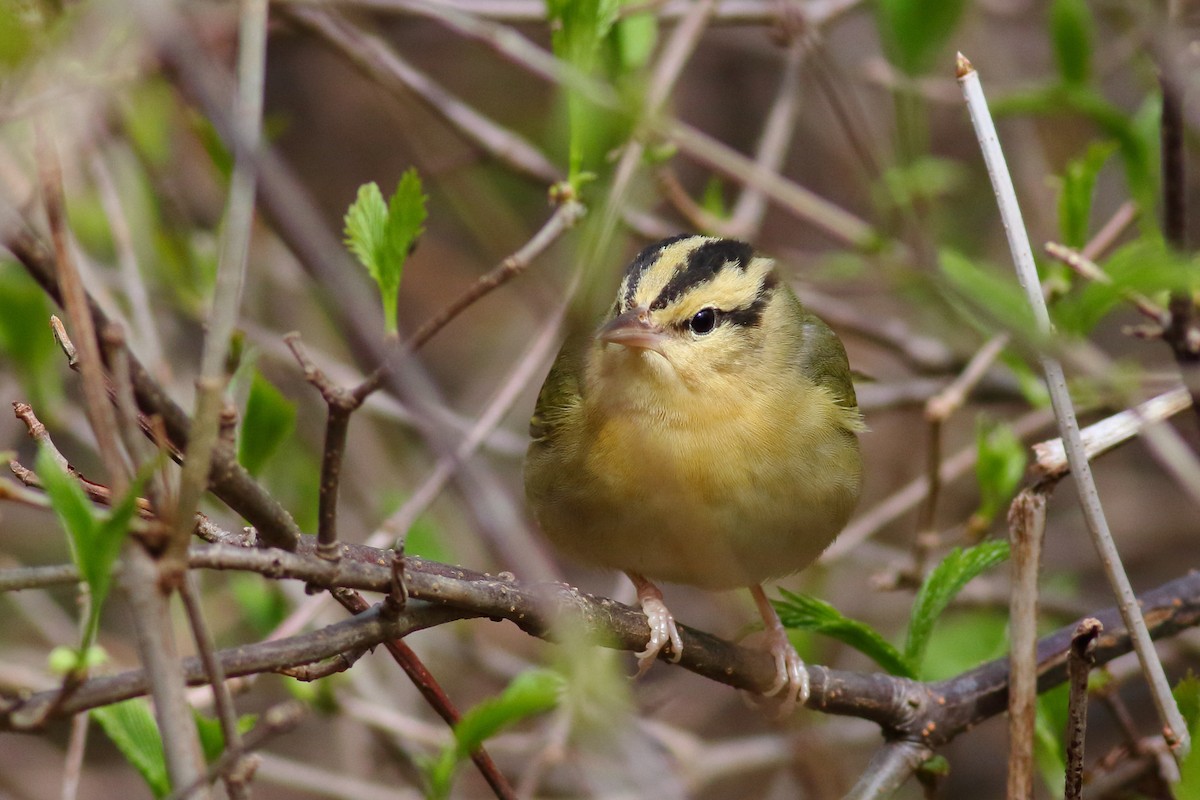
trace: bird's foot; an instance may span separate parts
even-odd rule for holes
[[[771,687],[762,694],[766,697],[778,698],[778,706],[775,711],[776,718],[781,719],[789,717],[798,705],[805,705],[810,695],[810,685],[808,673],[803,661],[793,646],[781,621],[760,586],[750,588],[764,621],[768,652],[773,656],[776,666],[776,678]]]
[[[635,677],[641,677],[658,658],[660,653],[669,645],[671,649],[669,660],[673,663],[678,663],[681,657],[683,647],[680,635],[672,614],[665,605],[661,591],[651,582],[637,573],[628,573],[637,590],[639,603],[646,616],[650,631],[650,638],[645,649],[637,653],[638,669]]]

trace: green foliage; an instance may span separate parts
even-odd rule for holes
[[[404,549],[405,554],[443,563],[457,563],[453,553],[441,531],[434,521],[427,516],[421,516],[412,525],[405,536]]]
[[[1083,84],[1089,80],[1091,71],[1091,56],[1093,49],[1094,22],[1085,0],[1053,0],[1050,11],[1050,32],[1055,56],[1060,76],[1064,83]]]
[[[1063,174],[1058,205],[1060,231],[1063,243],[1074,248],[1082,248],[1089,238],[1089,223],[1095,184],[1099,173],[1110,157],[1116,150],[1116,144],[1110,141],[1092,142],[1084,155],[1069,162]]]
[[[453,779],[459,765],[487,740],[503,729],[535,715],[551,710],[558,704],[564,688],[564,680],[558,673],[548,670],[531,670],[517,676],[501,694],[482,702],[464,714],[455,727],[455,742],[445,748],[438,758],[428,765],[429,797],[441,799],[448,797]]]
[[[93,645],[82,652],[75,648],[60,646],[53,648],[48,657],[47,664],[51,672],[60,675],[66,675],[80,669],[89,672],[95,667],[103,665],[110,660],[107,652],[102,647]]]
[[[1021,393],[1026,402],[1033,408],[1048,408],[1050,404],[1049,394],[1041,374],[1036,370],[1024,359],[1010,350],[1006,350],[1001,355],[999,359],[1012,373],[1016,379]]]
[[[931,634],[925,650],[924,662],[918,674],[922,680],[935,681],[952,678],[985,662],[1004,656],[1008,650],[1007,628],[1008,618],[1005,612],[993,609],[984,610],[969,608],[943,614]]]
[[[888,202],[898,208],[910,208],[921,203],[930,203],[943,198],[964,185],[967,175],[965,168],[957,161],[929,156],[923,156],[904,164],[887,169],[883,176],[883,184],[887,193]]]
[[[378,285],[383,305],[387,331],[392,334],[397,333],[397,309],[398,293],[404,265],[411,248],[422,232],[427,215],[426,202],[420,179],[414,168],[403,174],[391,199],[385,204],[379,186],[373,182],[361,186],[355,200],[345,215],[345,244],[364,266]]]
[[[1023,291],[1010,272],[1006,274],[981,267],[967,257],[953,250],[944,249],[940,253],[939,263],[942,274],[947,280],[943,284],[945,297],[959,312],[966,321],[986,335],[993,333],[997,327],[1027,335],[1038,329]]]
[[[249,626],[256,635],[265,636],[275,629],[286,617],[291,607],[276,582],[268,580],[257,574],[230,573],[227,579],[228,588],[238,607],[238,618]]]
[[[653,13],[646,12],[631,14],[619,18],[611,30],[619,74],[628,74],[640,69],[648,63],[658,39],[658,25],[657,18]]]
[[[36,471],[44,487],[54,512],[68,534],[73,559],[88,589],[89,596],[88,613],[78,654],[77,668],[81,670],[86,667],[88,650],[94,642],[99,623],[100,610],[111,586],[113,568],[135,512],[140,482],[136,482],[109,513],[100,513],[88,499],[79,483],[59,466],[53,453],[44,448],[39,451],[36,462]]]
[[[1066,758],[1064,740],[1068,720],[1069,686],[1065,683],[1039,695],[1037,702],[1034,742],[1035,760],[1043,781],[1052,796],[1063,796],[1065,785]]]
[[[1001,511],[1008,505],[1023,477],[1027,461],[1026,449],[1009,426],[980,416],[977,421],[976,432],[978,456],[975,471],[981,499],[973,521],[983,526],[990,524]]]
[[[551,41],[554,54],[574,67],[585,76],[592,77],[598,73],[601,44],[609,34],[617,20],[620,4],[618,0],[546,0],[547,16],[552,32]],[[577,88],[567,87],[567,106],[569,125],[568,181],[578,191],[588,169],[595,167],[603,150],[605,112],[597,108]],[[640,32],[635,28],[629,29],[628,58],[637,59],[637,51],[645,46],[645,31]],[[623,42],[621,52],[626,53]]]
[[[165,797],[171,790],[161,739],[157,725],[145,699],[138,698],[95,709],[89,712],[128,762],[139,772],[156,799]]]
[[[988,541],[964,550],[955,547],[930,573],[917,593],[911,612],[907,638],[903,652],[905,661],[919,674],[920,669],[934,624],[945,609],[967,583],[984,571],[1008,558],[1010,545],[1004,541]]]
[[[966,7],[966,0],[877,0],[875,5],[877,23],[885,52],[892,64],[909,76],[915,76],[930,70],[938,56],[943,54],[945,47],[958,24]]]
[[[193,708],[192,713],[197,729],[198,736],[205,761],[210,764],[217,760],[225,749],[226,745],[224,733],[219,719],[205,716]],[[239,734],[245,734],[253,728],[258,718],[257,714],[248,714],[237,718],[236,727]]]
[[[253,475],[257,476],[266,462],[289,437],[295,426],[296,413],[294,405],[255,368],[253,374],[242,424],[239,431],[238,450],[238,461]]]
[[[706,183],[700,202],[701,207],[710,214],[719,219],[727,219],[730,213],[725,201],[724,186],[719,177],[712,175]]]
[[[44,419],[52,418],[63,392],[61,372],[58,367],[61,358],[49,327],[50,306],[43,292],[23,271],[13,263],[0,261],[0,338],[0,355],[3,361],[11,366],[33,405]]]
[[[1060,299],[1053,308],[1054,321],[1062,331],[1085,335],[1094,329],[1097,324],[1117,306],[1124,302],[1123,297],[1127,292],[1135,292],[1155,298],[1165,303],[1169,293],[1174,291],[1189,292],[1196,288],[1196,263],[1194,259],[1174,253],[1161,238],[1143,236],[1119,248],[1102,266],[1110,282],[1090,281],[1084,284],[1078,292]]]
[[[787,628],[814,631],[847,644],[870,658],[889,674],[912,678],[916,675],[899,651],[872,628],[866,624],[845,616],[830,604],[809,595],[803,595],[780,589],[783,599],[772,602],[783,623]]]
[[[1180,766],[1180,782],[1173,787],[1176,800],[1200,800],[1200,759],[1195,742],[1200,733],[1200,679],[1194,673],[1190,673],[1174,687],[1173,693],[1180,710],[1187,724],[1188,730],[1193,742],[1192,750]]]

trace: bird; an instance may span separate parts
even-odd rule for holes
[[[623,571],[631,579],[651,630],[648,646],[637,654],[640,675],[661,656],[678,663],[684,647],[658,582],[678,583],[716,591],[748,587],[764,623],[767,648],[776,662],[776,679],[764,695],[780,697],[783,715],[809,698],[808,675],[762,585],[799,571],[812,563],[844,527],[858,500],[864,471],[857,434],[864,430],[844,345],[829,326],[805,307],[780,276],[773,260],[756,254],[750,244],[727,238],[682,234],[645,246],[627,266],[607,315],[592,335],[567,340],[548,373],[536,401],[524,471],[526,498],[539,528],[562,554],[586,565]]]

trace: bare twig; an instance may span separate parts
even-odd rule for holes
[[[82,770],[88,734],[90,714],[80,713],[72,717],[71,727],[63,769],[63,783],[60,796],[62,800],[74,800],[77,796]]]
[[[928,747],[912,741],[896,741],[885,744],[876,751],[858,782],[846,796],[844,800],[882,800],[891,796],[934,752]]]
[[[1093,281],[1107,285],[1112,285],[1112,278],[1090,259],[1078,251],[1055,242],[1049,242],[1044,246],[1047,253],[1064,264],[1083,277]],[[1122,289],[1122,296],[1136,307],[1139,312],[1164,328],[1169,322],[1168,312],[1141,293],[1128,289]]]
[[[1064,800],[1082,800],[1083,794],[1082,790],[1084,767],[1084,744],[1088,711],[1088,677],[1095,660],[1094,654],[1097,638],[1103,631],[1102,623],[1093,618],[1086,618],[1079,623],[1072,639],[1068,659],[1068,679],[1069,687],[1066,782]]]
[[[1041,562],[1041,552],[1045,531],[1047,495],[1041,487],[1021,490],[1010,506],[1009,517],[1009,532],[1012,551],[1012,584],[1010,596],[1010,674],[1008,703],[1009,725],[1009,753],[1007,783],[1007,797],[1011,800],[1024,800],[1032,796],[1034,775],[1033,749],[1035,736],[1037,685],[1038,576]]]
[[[462,716],[439,683],[417,655],[401,638],[385,640],[383,644],[429,705],[452,729]],[[486,750],[482,746],[470,752],[470,757],[497,797],[503,800],[515,800],[516,795],[509,782],[500,771]],[[360,614],[370,607],[359,593],[337,588],[332,593],[336,600],[352,614]]]
[[[1043,354],[1041,360],[1052,402],[1079,491],[1079,497],[1093,540],[1134,641],[1168,742],[1181,758],[1190,750],[1190,738],[1154,648],[1108,527],[1092,475],[1062,368],[1057,359]],[[1015,192],[982,91],[977,72],[960,53],[958,63],[958,77],[998,198],[1018,276],[1042,333],[1049,334],[1050,322],[1028,239],[1017,202]]]

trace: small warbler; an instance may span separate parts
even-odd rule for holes
[[[844,348],[830,327],[806,309],[778,275],[770,258],[756,257],[748,244],[724,239],[682,234],[645,247],[626,269],[611,310],[594,336],[564,345],[538,396],[525,469],[526,495],[542,531],[561,551],[587,564],[623,570],[633,582],[652,631],[648,647],[638,655],[640,675],[668,645],[675,662],[683,650],[676,625],[653,579],[717,590],[749,586],[763,620],[779,674],[768,695],[783,693],[784,712],[808,699],[808,675],[760,584],[806,568],[833,540],[849,518],[860,491],[862,464],[856,434],[863,428]]]

